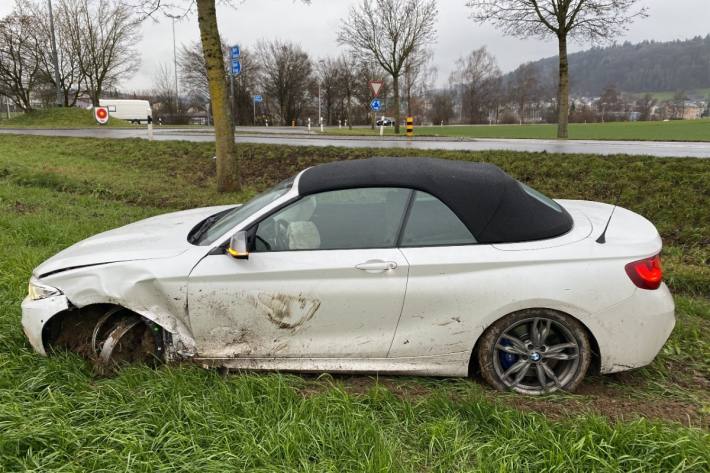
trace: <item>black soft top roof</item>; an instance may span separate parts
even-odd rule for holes
[[[528,241],[556,237],[569,231],[572,227],[572,219],[564,209],[557,210],[524,190],[520,183],[493,164],[426,158],[371,158],[360,160],[344,160],[316,166],[308,169],[301,175],[298,185],[299,194],[306,195],[335,190],[366,187],[397,187],[414,189],[429,193],[444,202],[461,220],[480,243],[495,243]]]

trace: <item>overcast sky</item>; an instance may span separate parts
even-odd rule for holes
[[[310,6],[291,0],[236,0],[237,8],[218,6],[218,18],[221,36],[229,43],[238,43],[244,47],[250,47],[260,40],[276,38],[298,42],[314,58],[340,54],[343,49],[336,44],[337,29],[340,21],[347,13],[356,0],[312,0]],[[474,24],[468,17],[469,13],[464,0],[439,0],[438,39],[433,46],[439,83],[445,83],[456,59],[474,49],[485,45],[495,55],[502,70],[510,71],[522,63],[557,54],[556,45],[553,41],[525,40],[505,37],[490,26]],[[641,0],[649,9],[649,17],[631,25],[628,33],[616,40],[636,42],[648,39],[663,41],[688,38],[699,35],[705,36],[710,33],[710,0]],[[142,60],[141,68],[136,75],[120,84],[124,90],[151,88],[153,75],[161,62],[172,64],[172,38],[171,19],[158,17],[159,22],[146,21],[142,28],[142,40],[136,49]],[[177,45],[199,40],[197,20],[194,14],[176,24]],[[0,16],[11,11],[11,0],[0,0]],[[572,51],[586,49],[588,44],[572,44]]]

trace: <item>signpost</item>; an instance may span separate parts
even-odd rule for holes
[[[380,80],[371,80],[367,82],[372,93],[373,99],[371,103],[372,117],[372,129],[374,130],[376,119],[376,112],[380,111],[382,107],[381,102],[377,99],[384,86],[384,81]]]
[[[233,125],[236,125],[236,112],[234,103],[235,103],[234,77],[239,75],[241,72],[241,66],[240,55],[241,53],[239,45],[233,45],[230,49],[231,69],[230,80],[231,102],[231,106],[233,122]]]
[[[256,104],[259,103],[263,102],[263,97],[260,95],[254,95],[253,100],[253,121],[254,127],[256,124]]]
[[[109,112],[107,107],[96,107],[94,109],[94,113],[95,119],[99,125],[104,125],[108,122],[109,118]]]

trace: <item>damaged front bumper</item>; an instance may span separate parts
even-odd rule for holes
[[[56,295],[44,299],[36,300],[26,297],[21,304],[22,312],[22,324],[23,330],[34,350],[41,354],[46,356],[42,335],[44,326],[52,317],[58,313],[68,309],[70,304],[66,296],[62,295]]]

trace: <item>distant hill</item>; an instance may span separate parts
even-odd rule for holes
[[[704,38],[698,37],[683,41],[678,40],[669,42],[646,41],[636,44],[627,43],[606,47],[596,47],[586,51],[576,53],[569,55],[571,93],[578,96],[599,96],[607,85],[614,85],[621,91],[633,93],[648,92],[673,92],[681,90],[690,91],[710,88],[710,34]],[[536,66],[542,78],[556,77],[558,66],[558,57],[550,57],[531,63]]]

